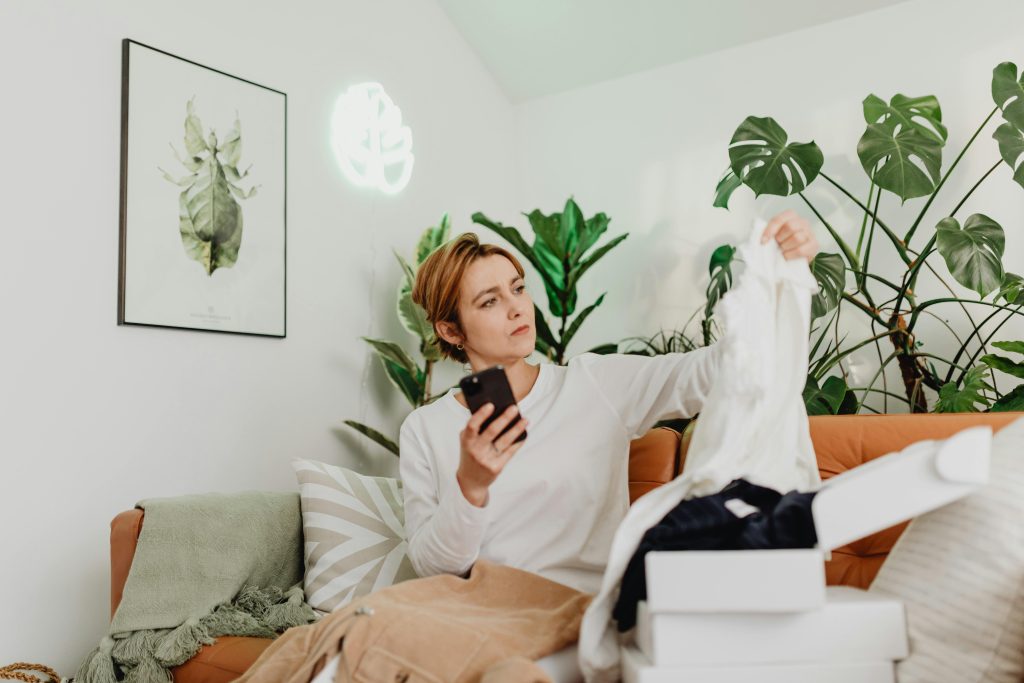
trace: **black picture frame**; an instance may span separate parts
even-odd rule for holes
[[[155,327],[279,338],[287,336],[287,94],[131,39],[122,39],[121,133],[119,223],[118,325]],[[203,120],[203,110],[221,113],[216,125]],[[225,124],[233,107],[234,123]]]

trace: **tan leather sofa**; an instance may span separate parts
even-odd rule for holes
[[[1024,415],[1021,411],[1012,413],[822,416],[810,417],[810,429],[822,478],[826,479],[882,455],[923,439],[943,438],[972,425],[987,424],[995,430]],[[668,428],[658,428],[632,443],[630,451],[630,502],[675,477],[681,471],[688,440]],[[192,660],[174,669],[174,679],[179,683],[227,683],[242,674],[272,641],[263,638],[223,637],[214,644],[203,648]],[[827,583],[867,588],[907,523],[902,523],[834,551],[826,567]],[[134,509],[118,514],[111,523],[111,615],[121,599],[143,521],[143,510]]]

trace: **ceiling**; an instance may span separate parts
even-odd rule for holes
[[[438,0],[440,5],[477,53],[512,101],[519,102],[631,74],[643,70],[894,5],[905,0],[858,0],[851,2],[805,0]]]

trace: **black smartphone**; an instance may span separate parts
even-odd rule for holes
[[[497,365],[462,378],[459,383],[470,411],[474,413],[487,403],[493,403],[494,411],[485,419],[480,428],[481,432],[485,429],[509,407],[515,404],[514,395],[503,366]],[[517,414],[516,419],[512,420],[499,435],[503,435],[522,419],[522,414]],[[528,434],[525,430],[516,438],[516,442],[524,440]]]

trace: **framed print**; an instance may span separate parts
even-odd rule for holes
[[[279,337],[286,335],[286,94],[125,38],[122,44],[122,96],[118,323]]]

